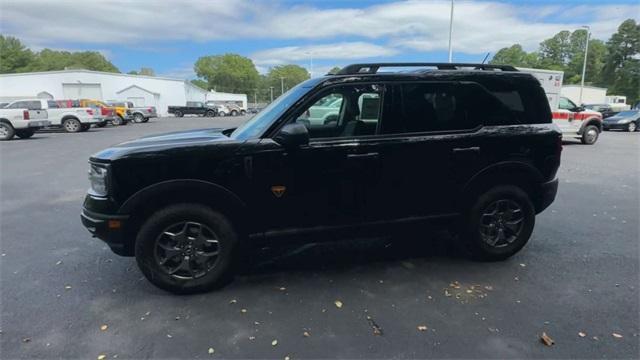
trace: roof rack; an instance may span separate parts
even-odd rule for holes
[[[364,63],[362,64],[352,64],[345,67],[338,72],[337,75],[364,74],[376,74],[381,67],[435,67],[439,70],[458,70],[461,68],[472,68],[475,70],[490,70],[513,71],[518,71],[515,67],[508,65],[479,64],[467,63]]]

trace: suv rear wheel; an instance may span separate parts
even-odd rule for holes
[[[224,215],[200,204],[187,203],[168,206],[154,213],[142,226],[136,238],[135,253],[138,266],[149,281],[160,288],[175,293],[194,293],[207,291],[225,285],[233,274],[233,254],[238,240],[231,223]]]
[[[215,112],[211,110],[208,110],[205,115],[207,117],[215,117]]]
[[[479,196],[465,216],[462,235],[463,244],[476,259],[491,261],[503,260],[513,255],[523,248],[528,241],[532,233],[535,221],[535,213],[533,205],[527,194],[519,187],[511,185],[501,185],[492,188]]]
[[[133,116],[133,121],[136,123],[143,123],[145,118],[144,117],[143,115],[139,113],[135,113]]]
[[[584,144],[590,145],[594,144],[597,140],[599,136],[599,131],[597,127],[593,125],[588,125],[584,130],[581,138],[581,142]]]

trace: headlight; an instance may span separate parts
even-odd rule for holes
[[[96,195],[101,196],[106,196],[108,193],[108,167],[101,165],[94,164],[90,164],[88,176],[90,183],[90,191]]]
[[[622,119],[617,121],[618,124],[622,124],[629,123],[630,121],[630,119]]]

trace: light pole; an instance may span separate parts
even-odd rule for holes
[[[306,55],[309,55],[310,59],[310,65],[309,70],[310,78],[314,77],[313,76],[313,53],[310,51],[305,52]]]
[[[281,83],[281,94],[285,93],[284,92],[284,79],[285,79],[284,77],[280,77]]]
[[[588,50],[590,35],[590,27],[588,26],[582,26],[583,29],[584,27],[587,31],[585,50],[584,56],[582,73],[581,80],[580,92],[579,101],[579,106],[582,106],[583,92],[585,77],[587,60]]]
[[[272,86],[270,86],[270,97],[272,103],[273,101],[273,91],[274,87]]]
[[[450,18],[449,35],[448,57],[448,62],[452,64],[452,36],[453,26],[454,6],[454,0],[451,0]]]

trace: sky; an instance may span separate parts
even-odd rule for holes
[[[92,50],[101,52],[123,72],[148,67],[154,69],[157,75],[190,79],[194,78],[193,65],[200,56],[235,53],[251,58],[259,71],[264,74],[272,65],[297,64],[306,68],[315,76],[324,75],[330,68],[358,62],[384,62],[401,61],[446,62],[448,57],[448,37],[451,0],[432,0],[377,1],[371,0],[313,1],[297,0],[130,0],[0,0],[0,33],[20,38],[30,49]],[[488,53],[493,54],[501,48],[518,42],[528,51],[535,50],[540,42],[562,30],[575,30],[586,24],[591,27],[592,37],[606,41],[623,20],[630,18],[640,21],[640,1],[619,0],[607,1],[542,0],[538,1],[455,0],[453,35],[453,60],[457,62],[481,62]]]

